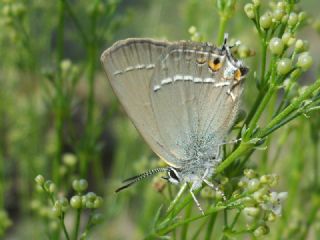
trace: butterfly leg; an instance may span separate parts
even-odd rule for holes
[[[172,202],[170,204],[168,208],[167,212],[170,212],[174,207],[182,196],[182,195],[186,188],[187,187],[187,183],[184,183],[181,187],[179,191]]]
[[[229,97],[231,97],[233,101],[235,101],[235,97],[236,98],[232,91],[233,91],[234,88],[239,84],[240,84],[240,81],[236,81],[232,83],[231,87],[227,90],[227,94],[231,96]]]
[[[202,178],[203,182],[207,183],[206,184],[217,192],[221,193],[223,200],[225,201],[227,200],[225,195],[221,189],[217,186],[212,183],[206,179],[209,173],[209,169],[206,169],[206,170]]]
[[[232,98],[232,101],[235,101],[235,97],[233,93],[232,92],[232,88],[231,88],[227,90],[227,94],[231,96],[230,97]]]
[[[217,192],[219,192],[222,196],[223,200],[225,201],[227,200],[225,195],[223,191],[217,186],[210,182],[206,179],[203,179],[203,180],[206,184]]]
[[[192,197],[195,203],[202,214],[202,215],[206,215],[205,214],[203,210],[201,207],[200,203],[199,202],[194,194],[193,189],[193,187],[191,187],[190,190],[189,190]]]
[[[224,145],[231,144],[235,144],[242,141],[242,138],[237,138],[239,139],[234,139],[227,142],[223,142],[217,146],[219,146],[219,147]]]

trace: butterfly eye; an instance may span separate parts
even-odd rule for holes
[[[248,69],[244,67],[241,67],[235,71],[234,74],[234,79],[238,81],[241,80],[242,77],[248,73]]]
[[[168,172],[169,177],[179,182],[179,179],[176,173],[174,172],[176,171],[170,170]]]
[[[210,69],[214,72],[218,71],[222,66],[221,60],[218,58],[213,59],[215,60],[209,60],[208,65]]]
[[[241,66],[239,69],[241,73],[241,77],[242,76],[246,75],[249,71],[249,69],[247,67]]]

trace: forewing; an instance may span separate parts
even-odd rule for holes
[[[156,41],[149,39],[128,39],[119,41],[116,43],[102,54],[101,59],[103,66],[112,87],[123,107],[137,129],[155,153],[164,159],[168,161],[172,158],[164,148],[161,139],[154,116],[151,105],[150,94],[150,86],[151,78],[155,69],[155,65],[162,53],[170,43],[160,41]]]
[[[162,56],[154,72],[150,89],[153,108],[160,133],[166,147],[176,158],[180,162],[194,156],[190,151],[208,153],[216,146],[222,142],[232,125],[238,109],[239,101],[239,96],[242,90],[241,83],[234,85],[234,79],[229,78],[236,70],[227,57],[225,52],[212,46],[205,44],[189,42],[180,42],[169,47]],[[208,66],[211,60],[211,67],[213,62],[218,57],[221,65],[216,65],[218,70],[214,71]],[[209,148],[199,150],[200,147]],[[227,92],[231,90],[231,94]]]

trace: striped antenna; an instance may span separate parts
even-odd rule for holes
[[[121,182],[126,184],[124,185],[119,188],[115,190],[116,193],[121,191],[122,190],[127,188],[137,182],[155,174],[160,172],[164,172],[168,171],[168,170],[167,166],[166,168],[158,168],[150,170],[146,172],[133,177],[131,177]]]

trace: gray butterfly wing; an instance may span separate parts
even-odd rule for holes
[[[235,99],[232,99],[231,95],[227,93],[231,88],[234,81],[233,76],[237,68],[231,62],[225,51],[202,43],[184,42],[180,42],[169,47],[162,56],[154,71],[151,87],[151,96],[153,109],[160,133],[166,148],[176,157],[171,164],[180,165],[192,158],[196,158],[195,154],[206,154],[208,158],[216,157],[218,149],[217,145],[221,143],[230,129],[232,125],[238,109],[239,103],[239,96],[242,90],[241,84],[234,85],[231,91]],[[208,66],[209,61],[213,62],[218,57],[222,67],[218,71],[214,71]]]
[[[155,69],[155,65],[162,53],[170,43],[160,41],[156,41],[149,39],[128,39],[119,41],[103,53],[101,57],[101,60],[109,81],[114,91],[126,112],[137,129],[155,153],[162,158],[169,161],[172,158],[164,148],[156,123],[151,105],[150,92],[150,86],[151,78]]]

